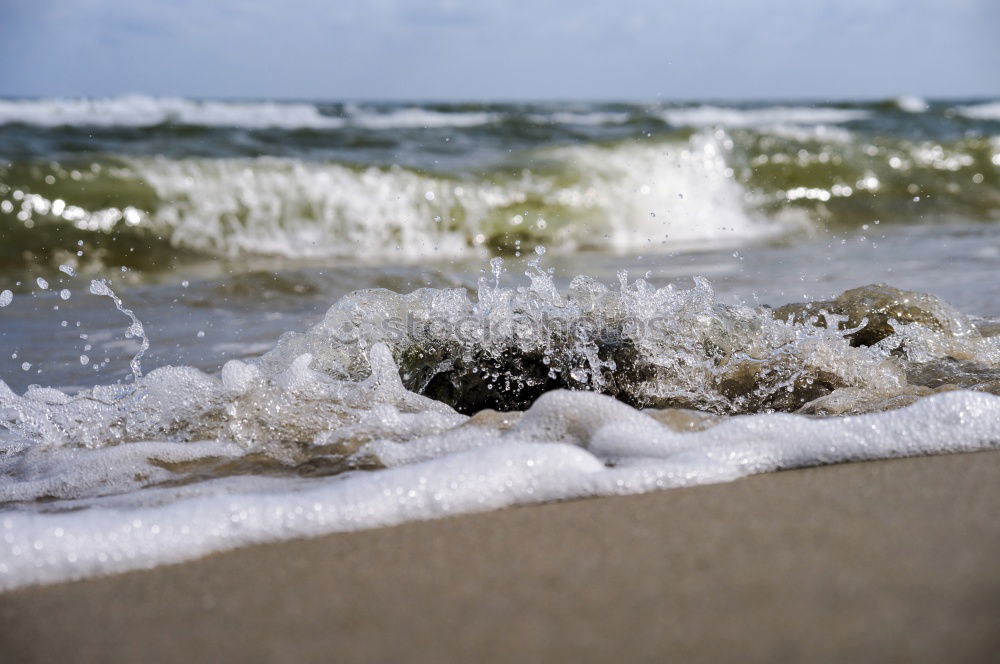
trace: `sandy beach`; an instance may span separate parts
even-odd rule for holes
[[[529,507],[242,549],[183,564],[60,585],[22,589],[0,596],[0,647],[10,662],[336,661],[340,662],[541,661],[856,661],[987,662],[1000,645],[1000,451],[853,464],[780,472],[721,485]]]

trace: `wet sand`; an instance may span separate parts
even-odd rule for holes
[[[0,596],[0,660],[12,662],[175,662],[179,661],[300,662],[474,662],[742,661],[965,662],[993,660],[1000,647],[1000,451],[843,465],[758,476],[729,484],[539,506],[247,548],[173,566],[51,586],[21,589]]]

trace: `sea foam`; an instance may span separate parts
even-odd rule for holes
[[[344,119],[323,115],[313,104],[297,103],[200,101],[178,98],[157,98],[139,95],[129,95],[112,98],[99,98],[0,100],[0,124],[19,123],[49,127],[68,126],[153,126],[167,123],[205,126],[294,129],[299,128],[336,128],[344,125]]]
[[[501,118],[501,114],[484,112],[445,112],[417,107],[396,108],[389,110],[381,110],[350,105],[347,109],[351,124],[370,129],[389,129],[461,127],[472,127],[496,122]]]
[[[760,415],[738,418],[701,433],[673,433],[661,424],[604,396],[559,391],[545,396],[510,431],[492,435],[468,426],[461,437],[465,450],[394,468],[342,478],[277,483],[265,480],[255,487],[229,492],[221,481],[217,493],[205,492],[156,504],[163,496],[153,494],[148,505],[93,506],[77,512],[55,513],[8,512],[0,517],[0,589],[55,582],[178,562],[248,544],[355,530],[528,504],[592,496],[633,494],[658,489],[733,480],[750,474],[821,463],[988,449],[1000,444],[1000,396],[961,391],[938,395],[893,412],[840,419],[815,420],[793,415]]]
[[[955,109],[959,114],[971,119],[982,120],[995,120],[1000,121],[1000,101],[994,101],[971,105],[960,106]]]
[[[224,255],[265,254],[302,258],[345,256],[422,258],[473,254],[487,248],[513,251],[519,239],[527,248],[539,243],[556,250],[637,247],[650,251],[686,244],[727,245],[780,232],[783,224],[762,219],[746,206],[743,191],[726,162],[726,140],[711,134],[698,134],[686,140],[655,145],[577,146],[539,150],[538,159],[567,166],[555,174],[523,169],[516,175],[460,179],[397,168],[359,168],[278,158],[197,160],[131,159],[128,166],[137,178],[154,189],[162,204],[139,224],[171,238],[173,244]]]
[[[403,296],[386,290],[358,291],[339,301],[311,330],[286,335],[258,360],[230,360],[216,376],[188,367],[160,367],[127,383],[99,386],[73,394],[35,386],[19,396],[0,382],[0,503],[0,588],[7,589],[177,562],[238,546],[563,499],[624,494],[723,481],[780,469],[866,459],[991,449],[1000,445],[1000,396],[961,387],[995,391],[1000,337],[983,335],[973,321],[932,296],[876,286],[849,291],[835,300],[773,309],[720,304],[704,279],[688,290],[623,280],[616,291],[583,276],[562,293],[536,262],[529,271],[529,286],[502,287],[498,262],[493,280],[484,277],[474,302],[463,289],[424,289]],[[523,407],[524,412],[481,409],[488,400],[497,408]],[[602,333],[578,335],[582,326]]]
[[[859,109],[844,109],[821,107],[780,106],[756,108],[738,108],[703,105],[694,107],[673,108],[662,111],[662,118],[672,125],[697,127],[721,125],[731,127],[763,127],[782,124],[805,125],[838,124],[864,119],[870,116],[870,112]]]

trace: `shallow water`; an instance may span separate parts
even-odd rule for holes
[[[0,588],[179,561],[241,544],[543,501],[723,481],[754,473],[819,463],[989,448],[1000,445],[1000,118],[993,103],[980,101],[711,105],[615,104],[421,105],[230,103],[128,98],[88,101],[0,100],[0,253]]]

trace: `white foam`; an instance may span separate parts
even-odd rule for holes
[[[92,449],[69,448],[56,455],[47,454],[41,449],[30,456],[30,462],[21,464],[13,474],[11,481],[0,484],[0,502],[32,501],[42,496],[72,500],[100,495],[120,494],[141,489],[148,484],[170,480],[174,475],[161,464],[200,460],[208,457],[237,458],[244,452],[239,446],[215,441],[204,441],[179,445],[175,443],[147,441]]]
[[[163,203],[156,212],[151,224],[167,233],[175,244],[225,255],[253,253],[302,258],[345,256],[366,258],[388,256],[406,259],[469,253],[469,236],[478,233],[477,223],[493,205],[505,205],[515,201],[519,193],[488,184],[470,186],[399,168],[355,170],[338,164],[324,164],[277,158],[195,160],[139,159],[130,162],[134,172],[156,190]],[[451,205],[467,208],[471,221],[466,228],[455,229],[452,224],[435,221],[435,217],[448,219]],[[427,200],[426,191],[437,192],[435,201]]]
[[[819,420],[791,415],[742,416],[703,432],[678,434],[607,397],[585,393],[556,392],[543,396],[514,428],[487,441],[469,442],[467,451],[449,453],[414,464],[354,476],[309,481],[289,480],[284,491],[272,481],[262,482],[258,490],[229,491],[207,492],[163,504],[94,506],[69,513],[6,512],[0,520],[0,590],[183,561],[246,544],[348,531],[534,503],[588,496],[640,493],[656,489],[732,480],[752,473],[819,463],[995,448],[1000,444],[1000,396],[958,391],[929,397],[908,408],[881,414]],[[481,440],[481,432],[470,426],[463,436]]]
[[[657,145],[627,144],[614,147],[578,146],[555,152],[555,156],[574,166],[583,174],[581,185],[558,190],[553,194],[556,201],[571,208],[599,210],[607,227],[607,244],[618,250],[645,246],[648,250],[680,244],[700,244],[723,245],[772,234],[781,229],[750,212],[745,202],[745,191],[735,180],[725,158],[732,144],[724,133],[698,133],[685,143],[668,143]]]
[[[959,114],[972,119],[987,120],[1000,120],[1000,101],[995,101],[972,105],[960,106],[955,109]]]
[[[707,430],[681,433],[659,422],[666,413],[644,412],[592,391],[549,391],[519,416],[482,413],[470,419],[443,403],[412,391],[439,377],[458,392],[485,389],[516,396],[540,360],[561,384],[596,390],[608,388],[635,402],[666,407],[687,404],[721,414],[778,409],[838,413],[853,407],[883,409],[930,392],[906,381],[906,362],[972,361],[985,369],[1000,366],[1000,337],[982,337],[966,317],[930,295],[898,293],[933,324],[892,322],[895,332],[871,346],[853,347],[847,337],[867,325],[840,329],[845,317],[825,313],[826,326],[777,320],[769,309],[720,304],[703,278],[688,290],[621,278],[617,291],[586,277],[577,277],[563,294],[537,263],[528,267],[529,286],[501,286],[497,261],[494,280],[483,277],[475,303],[464,289],[421,289],[405,295],[379,289],[345,295],[311,330],[284,335],[274,349],[251,362],[228,361],[217,376],[188,367],[160,367],[128,384],[98,386],[71,394],[35,386],[19,397],[0,381],[0,501],[19,501],[20,507],[0,513],[0,589],[175,562],[242,545],[581,496],[620,494],[734,479],[753,473],[822,463],[994,448],[1000,445],[1000,396],[957,390],[924,397],[909,407],[877,414],[816,419],[800,415],[768,414],[710,418]],[[265,463],[284,477],[225,477]],[[308,480],[297,474],[300,468],[328,468],[339,476]],[[584,320],[612,337],[573,334]],[[360,467],[385,469],[361,473],[342,471]],[[865,301],[888,287],[863,292]]]
[[[700,127],[711,126],[742,127],[765,127],[770,125],[791,124],[799,125],[836,124],[863,119],[871,115],[868,111],[857,109],[843,109],[820,107],[801,107],[779,106],[762,108],[744,109],[704,105],[686,108],[676,108],[664,110],[660,115],[671,125]]]
[[[415,259],[479,254],[488,238],[527,228],[552,250],[586,246],[655,250],[683,243],[728,244],[773,233],[781,228],[748,212],[741,187],[726,164],[727,138],[698,133],[687,141],[655,145],[579,146],[538,151],[539,159],[562,161],[573,179],[524,171],[519,176],[460,180],[398,168],[355,169],[340,165],[276,158],[203,160],[131,159],[128,163],[135,176],[153,188],[162,202],[144,222],[176,244],[222,255],[268,254],[299,258],[333,257]],[[519,218],[516,207],[526,203],[537,212]]]
[[[336,128],[344,125],[344,119],[323,115],[313,104],[297,103],[197,101],[178,98],[158,98],[136,95],[97,99],[70,98],[66,99],[0,100],[0,124],[21,123],[50,127],[67,125],[90,126],[152,126],[168,122],[189,125],[259,128]]]
[[[929,108],[929,103],[920,97],[912,96],[901,96],[894,101],[899,109],[911,113],[921,113],[926,112]]]
[[[443,112],[417,107],[402,108],[381,112],[371,109],[363,109],[355,107],[348,109],[350,113],[350,120],[352,124],[372,129],[464,127],[468,127],[489,124],[498,120],[500,116],[496,113],[478,112]]]
[[[791,124],[773,124],[765,127],[767,133],[779,137],[801,142],[816,141],[820,142],[844,144],[851,142],[854,136],[850,130],[840,127],[822,124],[811,126],[806,126]]]
[[[595,126],[611,124],[621,124],[627,122],[631,116],[624,112],[578,112],[563,111],[543,114],[532,114],[527,117],[530,121],[542,124],[571,124],[589,126]]]

